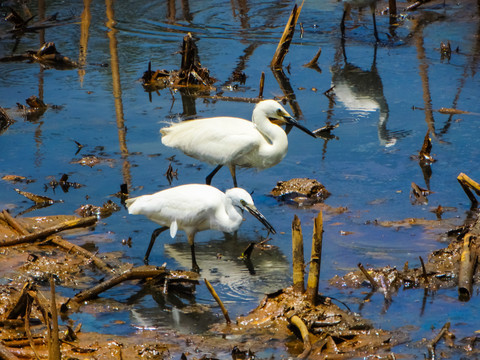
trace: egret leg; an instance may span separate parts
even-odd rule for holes
[[[211,185],[211,182],[214,175],[221,169],[223,165],[218,165],[206,178],[206,183],[207,185]]]
[[[235,187],[237,187],[236,172],[236,170],[235,165],[229,165],[230,172],[233,180],[234,186]]]
[[[188,241],[190,245],[191,249],[192,265],[192,271],[197,272],[195,273],[200,273],[200,268],[197,263],[196,260],[195,252],[194,239],[194,235],[188,235]]]
[[[341,23],[340,25],[342,37],[343,41],[345,38],[345,20],[348,12],[349,14],[350,10],[351,7],[349,3],[345,3],[344,6],[344,10]]]
[[[376,23],[375,8],[375,4],[373,4],[372,6],[371,4],[371,9],[373,21],[374,30],[374,34],[376,41],[376,42],[380,42],[378,35]]]
[[[147,264],[148,264],[148,259],[153,246],[157,237],[164,231],[168,229],[168,227],[167,226],[163,226],[165,227],[158,228],[154,230],[151,236],[151,239],[146,253],[144,259],[144,263]]]

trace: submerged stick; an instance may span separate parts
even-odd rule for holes
[[[301,228],[301,224],[299,219],[296,214],[292,223],[292,246],[293,268],[293,288],[295,292],[300,293],[304,293],[304,279],[305,275],[304,270],[304,260],[303,237]]]
[[[308,278],[307,283],[307,292],[306,290],[307,299],[312,305],[316,305],[316,297],[317,297],[319,281],[321,265],[322,244],[323,234],[323,215],[321,211],[314,221],[314,226],[312,242],[312,248],[310,265]]]
[[[32,242],[46,237],[62,231],[79,227],[86,227],[95,224],[97,220],[97,216],[90,216],[92,217],[82,218],[66,221],[64,223],[50,227],[41,231],[22,236],[12,239],[4,239],[0,241],[0,246],[10,246]]]
[[[227,310],[224,306],[223,303],[216,292],[213,287],[210,283],[205,277],[204,279],[205,283],[208,289],[220,307],[225,318],[227,325],[231,324],[231,321]]]
[[[362,272],[370,283],[372,287],[373,290],[375,290],[379,288],[379,285],[363,266],[361,263],[357,263],[359,264],[357,265]]]
[[[464,238],[462,251],[460,261],[460,265],[458,283],[458,292],[460,301],[468,301],[471,297],[473,285],[473,275],[476,262],[476,248],[475,244],[471,241],[472,235],[467,233]]]
[[[288,52],[291,41],[293,38],[295,27],[303,5],[303,1],[299,7],[297,7],[296,3],[293,9],[288,20],[283,33],[271,62],[271,67],[277,69],[282,67],[283,60]]]
[[[303,353],[298,356],[298,358],[303,359],[307,358],[311,351],[311,346],[308,329],[302,319],[300,318],[296,315],[294,315],[289,319],[292,325],[293,325],[298,328],[301,334],[304,345],[304,349]]]

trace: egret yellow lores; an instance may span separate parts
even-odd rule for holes
[[[162,143],[166,146],[179,149],[187,155],[199,160],[217,166],[206,178],[206,184],[210,185],[213,177],[223,165],[229,167],[235,188],[237,186],[236,173],[236,167],[241,167],[263,169],[269,168],[277,164],[285,157],[288,147],[287,133],[278,125],[289,124],[294,126],[315,138],[312,132],[300,124],[275,100],[265,100],[258,103],[253,110],[252,121],[234,117],[219,117],[196,119],[173,124],[160,130],[162,137]]]
[[[160,191],[153,194],[141,196],[125,200],[130,215],[142,215],[162,226],[153,231],[151,238],[144,260],[146,264],[152,248],[157,237],[166,229],[170,229],[170,234],[173,239],[179,230],[183,230],[186,234],[191,248],[192,262],[192,270],[200,272],[195,258],[194,239],[197,232],[211,229],[228,233],[232,233],[238,230],[243,220],[242,211],[246,210],[261,222],[270,233],[276,233],[274,229],[256,208],[250,194],[242,188],[233,188],[223,192],[209,185],[197,184],[186,184]]]

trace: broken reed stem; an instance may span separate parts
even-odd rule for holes
[[[314,57],[307,63],[302,66],[309,67],[314,67],[319,65],[317,63],[322,51],[322,48],[319,48],[319,49]]]
[[[0,247],[5,246],[10,246],[32,242],[46,237],[65,230],[74,228],[79,227],[83,227],[90,226],[96,223],[98,217],[94,216],[89,217],[66,221],[64,223],[50,227],[41,231],[22,236],[12,239],[4,239],[0,241]]]
[[[435,353],[435,348],[437,344],[440,340],[450,328],[450,322],[448,322],[444,324],[444,325],[437,335],[431,342],[431,343],[427,345],[429,355],[429,359],[434,359],[436,358]]]
[[[304,270],[304,260],[303,237],[302,233],[301,224],[299,219],[296,214],[292,223],[292,246],[293,268],[293,288],[295,292],[300,293],[304,293],[304,279],[305,275]]]
[[[290,323],[296,327],[300,331],[304,345],[304,352],[297,357],[301,359],[307,358],[309,354],[311,351],[311,346],[309,334],[308,330],[303,320],[296,315],[295,315],[290,318]]]
[[[476,194],[480,196],[480,184],[476,182],[469,177],[465,174],[464,173],[460,173],[457,177],[457,181],[459,182],[463,189],[466,194],[472,203],[472,206],[475,207],[479,204],[477,200],[470,189],[474,190]]]
[[[319,280],[321,267],[322,244],[323,234],[323,215],[321,211],[314,221],[314,227],[312,241],[312,249],[311,256],[310,265],[307,283],[307,292],[306,290],[307,299],[312,305],[316,306],[316,299],[318,291]]]
[[[220,307],[225,318],[227,325],[231,324],[231,322],[227,309],[224,307],[223,303],[216,292],[213,287],[207,279],[205,278],[204,280],[207,287],[210,292]]]
[[[429,283],[428,277],[427,274],[425,265],[422,257],[420,256],[419,255],[419,259],[421,263],[423,276],[427,287],[428,287]]]
[[[264,85],[265,81],[265,74],[262,70],[260,81],[259,87],[259,91],[258,98],[263,98]]]
[[[51,328],[49,325],[49,331],[50,335],[49,340],[49,360],[60,360],[61,356],[59,336],[58,329],[58,317],[56,303],[55,286],[53,276],[50,277],[51,301],[51,306],[50,304],[51,312]]]
[[[460,265],[458,283],[458,292],[460,301],[469,301],[472,293],[473,281],[473,275],[477,257],[476,254],[476,248],[475,243],[471,241],[472,235],[469,233],[465,235],[463,242],[463,247],[460,260]]]
[[[30,233],[14,219],[7,210],[3,210],[2,213],[4,217],[8,224],[20,234],[23,235],[27,235]]]
[[[275,69],[281,68],[283,61],[285,57],[288,52],[291,41],[293,38],[295,27],[303,5],[303,1],[302,3],[298,8],[296,4],[293,9],[288,20],[283,33],[271,62],[271,67]]]
[[[357,265],[367,279],[370,283],[372,287],[373,290],[375,290],[379,288],[379,285],[363,266],[361,263],[357,263],[359,264]]]

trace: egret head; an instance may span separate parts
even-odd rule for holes
[[[274,100],[265,100],[260,102],[256,105],[255,110],[262,111],[269,120],[273,123],[277,125],[283,125],[285,124],[297,127],[298,128],[313,137],[316,138],[315,134],[314,134],[308,129],[296,121],[281,105],[281,104]]]
[[[260,212],[255,206],[252,198],[249,193],[245,190],[241,188],[232,188],[225,192],[226,196],[231,200],[233,205],[243,210],[245,209],[265,226],[270,233],[275,234],[276,232],[274,228]]]

